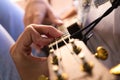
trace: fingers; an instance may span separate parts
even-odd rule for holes
[[[41,24],[42,23],[44,18],[45,18],[47,8],[45,4],[44,3],[42,4],[38,4],[38,3],[33,7],[35,7],[33,11],[34,12],[33,15],[33,23],[37,24]]]
[[[63,33],[59,31],[55,28],[52,26],[50,26],[46,25],[48,26],[44,25],[28,25],[30,26],[26,27],[24,31],[21,35],[16,42],[16,45],[15,43],[17,50],[18,48],[18,51],[22,52],[20,53],[25,53],[30,54],[31,48],[30,48],[32,43],[36,44],[39,48],[41,48],[46,45],[50,43],[53,39],[59,37],[63,35]],[[47,37],[42,37],[41,35],[45,35]]]
[[[47,8],[48,6],[47,11],[47,13],[49,18],[51,22],[52,23],[59,26],[63,24],[63,21],[58,17],[57,16],[50,5],[47,3]]]
[[[47,60],[45,59],[32,56],[31,51],[31,45],[34,44],[40,49],[44,46],[50,43],[53,39],[61,36],[62,34],[63,36],[63,33],[59,31],[55,28],[53,26],[43,25],[38,25],[32,24],[34,25],[29,25],[29,26],[25,28],[24,32],[22,33],[14,45],[12,46],[11,51],[12,56],[15,60],[17,57],[17,59],[19,58],[23,60],[26,59],[24,60],[28,59],[28,61],[32,61],[30,60],[37,61]],[[43,36],[44,35],[46,36]]]
[[[46,14],[47,8],[44,1],[40,0],[38,3],[38,1],[30,2],[28,3],[26,8],[25,11],[24,22],[25,26],[29,25],[30,24],[34,24],[32,23],[37,24],[41,24],[43,22],[43,18],[44,19]]]
[[[32,25],[36,31],[37,31],[41,34],[45,34],[46,36],[54,38],[59,37],[62,35],[63,35],[63,33],[52,26],[44,25]]]
[[[43,0],[39,0],[41,1],[35,1],[27,4],[27,6],[25,10],[24,22],[25,26],[29,25],[30,24],[37,24],[48,23],[56,25],[58,25],[58,26],[63,24],[62,20],[59,19],[54,12],[52,8],[48,3]],[[42,21],[44,20],[47,20],[47,22]]]

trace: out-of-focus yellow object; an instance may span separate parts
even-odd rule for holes
[[[57,72],[59,69],[58,65],[53,65],[53,71]]]
[[[90,73],[91,73],[92,70],[94,66],[95,65],[91,62],[87,62],[85,59],[84,54],[80,54],[80,57],[82,61],[82,65],[80,65],[80,70],[83,71]]]
[[[68,80],[68,75],[65,73],[61,73],[63,74],[59,74],[58,73],[57,78],[56,80]]]
[[[44,76],[46,75],[42,75],[37,79],[40,80],[48,80],[48,77]]]
[[[73,51],[78,55],[81,51],[83,49],[79,46],[78,46],[74,43],[74,39],[71,39],[70,42],[72,45]]]
[[[120,75],[120,64],[119,64],[114,67],[110,69],[110,72],[111,74]]]
[[[95,54],[96,57],[102,60],[106,60],[108,57],[108,53],[106,49],[105,50],[102,46],[98,46],[100,47],[97,47],[97,52]]]
[[[68,75],[66,73],[62,73],[62,76],[63,80],[68,80]]]

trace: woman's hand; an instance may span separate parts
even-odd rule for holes
[[[25,26],[29,25],[30,24],[47,24],[45,23],[49,24],[60,25],[64,23],[57,17],[52,8],[49,4],[47,4],[49,3],[44,0],[31,0],[29,1],[28,1],[25,11],[24,22]]]
[[[46,73],[48,68],[47,67],[47,62],[44,60],[47,58],[36,57],[32,56],[31,51],[31,44],[33,44],[34,43],[37,47],[41,49],[43,46],[47,45],[56,38],[61,36],[64,34],[52,26],[44,25],[38,25],[32,24],[25,28],[24,32],[21,35],[16,42],[11,48],[10,53],[11,51],[11,55],[14,61],[22,79],[23,80],[38,80],[38,77],[43,74],[47,74],[46,75],[48,74]],[[44,34],[44,38],[43,36]]]

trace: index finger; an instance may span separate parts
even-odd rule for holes
[[[45,34],[47,37],[51,36],[49,37],[56,38],[62,36],[63,34],[59,29],[58,31],[55,27],[48,25],[40,25],[32,24],[32,25],[36,31],[37,31],[41,34]]]

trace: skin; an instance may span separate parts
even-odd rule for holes
[[[47,59],[46,57],[40,58],[42,57],[38,57],[32,56],[31,49],[31,44],[33,44],[33,43],[40,49],[44,46],[48,45],[50,42],[54,40],[54,38],[55,38],[59,37],[63,35],[64,34],[52,26],[44,25],[39,25],[33,24],[28,26],[27,26],[24,31],[20,36],[16,42],[13,46],[11,46],[10,52],[13,60],[15,63],[17,69],[19,73],[22,80],[39,80],[37,79],[41,76],[40,75],[44,74],[45,76],[49,76],[48,72]],[[45,35],[47,37],[42,37],[41,35]]]
[[[25,26],[29,25],[30,24],[51,24],[58,25],[58,26],[63,24],[62,20],[59,19],[61,18],[58,18],[56,14],[54,12],[52,8],[46,0],[28,0],[25,10],[24,22]]]

